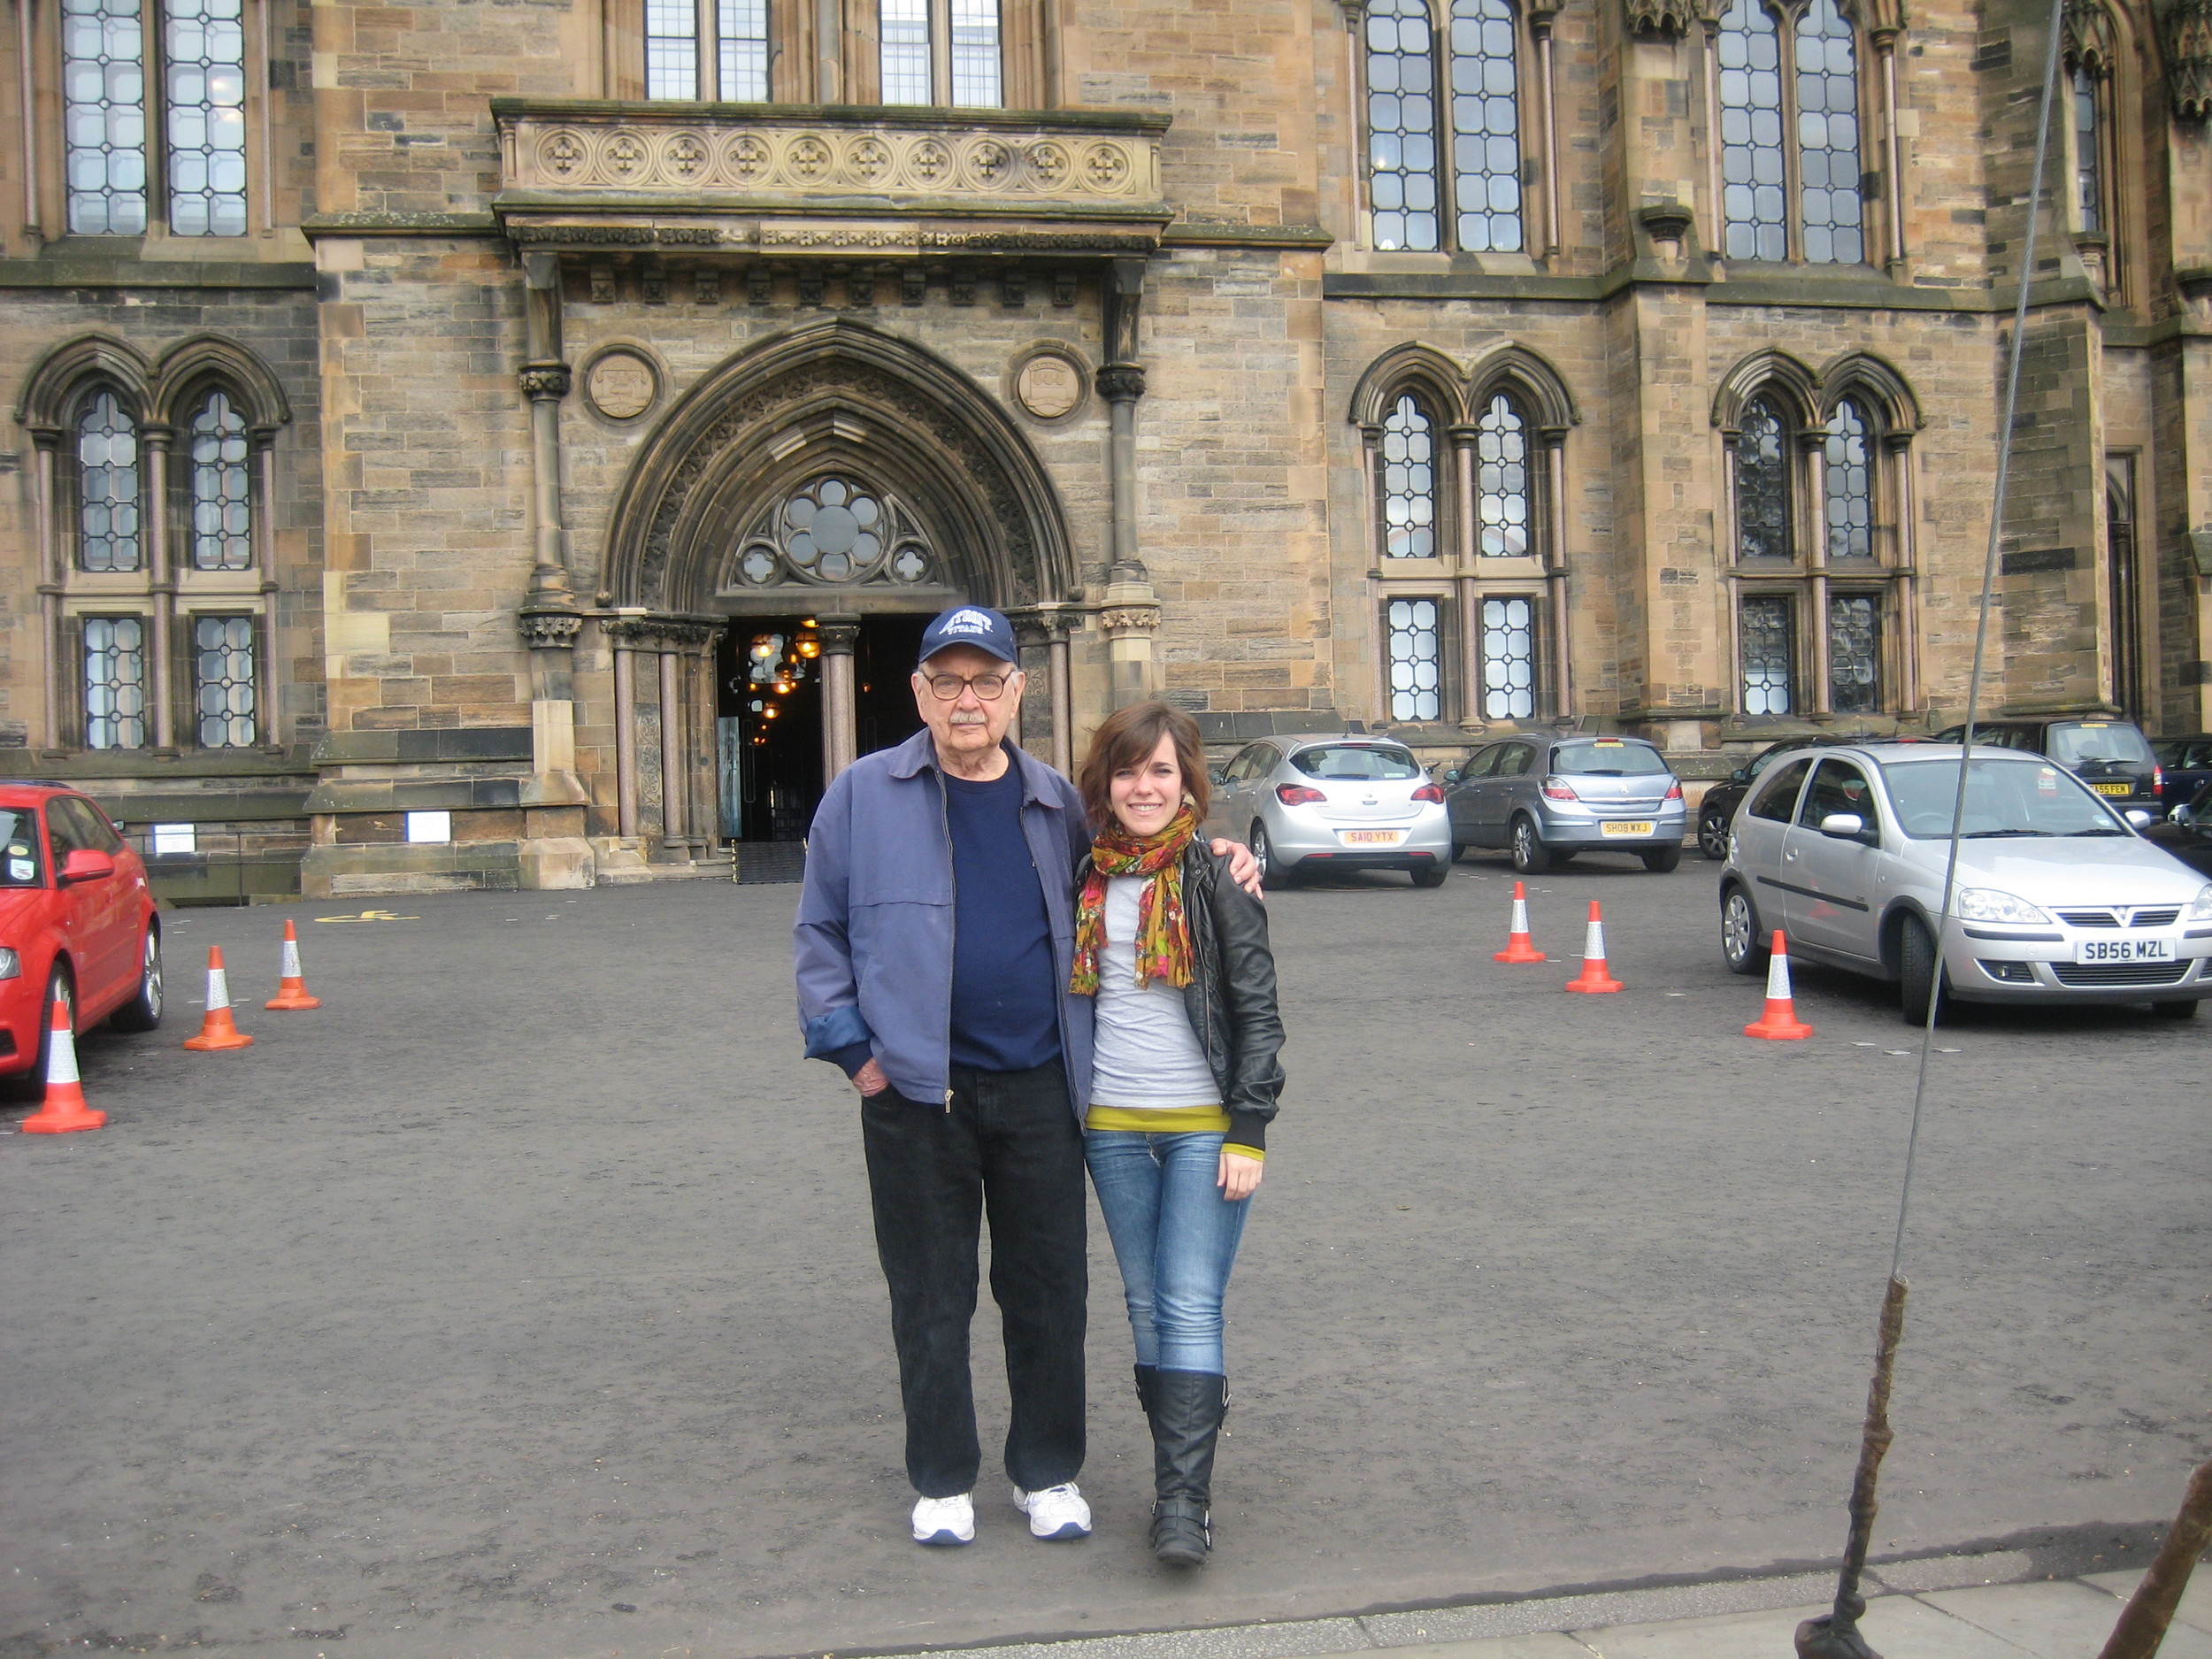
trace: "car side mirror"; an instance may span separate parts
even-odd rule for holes
[[[2124,815],[2126,820],[2131,826],[2139,831],[2151,827],[2154,821],[2152,815],[2142,808],[2129,809]]]
[[[1451,768],[1443,772],[1442,780],[1446,784],[1455,785],[1462,781],[1463,774],[1459,768]]]
[[[65,887],[84,881],[112,877],[116,868],[113,859],[109,854],[93,849],[79,849],[68,854],[59,875],[59,885]]]
[[[1749,781],[1748,769],[1740,766],[1732,771],[1728,780],[1732,784],[1740,786],[1746,784]]]
[[[2170,815],[2170,821],[2185,828],[2193,826],[2193,815],[2189,806],[2185,803],[2175,807]]]
[[[1823,835],[1839,839],[1864,840],[1869,838],[1863,817],[1855,813],[1833,813],[1824,816],[1819,825],[1819,831]]]
[[[1210,768],[1208,775],[1212,785],[1216,787],[1223,786],[1227,782],[1225,767]]]

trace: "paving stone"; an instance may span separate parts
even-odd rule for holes
[[[2175,1623],[2212,1633],[2212,1567],[2200,1561],[2183,1594],[2176,1612]],[[2123,1601],[2131,1596],[2145,1575],[2142,1571],[2128,1571],[2085,1575],[2084,1580],[2120,1598]]]
[[[2062,1582],[1937,1592],[1919,1599],[2005,1639],[2042,1659],[2096,1659],[2118,1617],[2121,1603],[2107,1592],[2078,1582]],[[2212,1659],[2212,1636],[2197,1628],[2184,1626],[2170,1629],[2161,1649],[2161,1659]]]

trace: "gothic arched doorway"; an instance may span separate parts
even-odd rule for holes
[[[687,814],[693,846],[709,818],[726,837],[793,840],[803,832],[822,786],[853,758],[918,729],[906,679],[925,620],[961,601],[990,603],[1023,623],[1031,687],[1022,740],[1065,764],[1069,723],[1063,605],[1078,595],[1078,578],[1056,492],[1027,440],[971,377],[907,340],[840,318],[797,329],[733,357],[685,394],[643,446],[610,519],[603,587],[622,617],[608,629],[615,651],[618,789],[626,837],[658,816],[664,846],[686,838],[667,826]],[[657,682],[634,660],[642,651],[659,654]]]

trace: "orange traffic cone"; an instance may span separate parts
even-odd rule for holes
[[[1742,1034],[1750,1038],[1776,1041],[1802,1040],[1813,1034],[1813,1028],[1798,1021],[1794,1012],[1784,932],[1776,929],[1772,938],[1764,1012],[1759,1020],[1745,1027]]]
[[[238,1031],[234,1025],[222,954],[219,947],[211,947],[208,971],[206,1007],[202,1027],[198,1034],[184,1042],[185,1048],[198,1051],[231,1050],[250,1046],[255,1039]]]
[[[1566,991],[1594,994],[1614,993],[1624,989],[1621,982],[1610,978],[1607,967],[1600,903],[1593,899],[1590,907],[1584,954],[1584,967],[1580,975],[1563,987]]]
[[[63,1133],[99,1128],[106,1123],[107,1113],[88,1109],[81,1089],[67,1003],[57,996],[51,1007],[44,1101],[40,1111],[24,1121],[19,1128],[25,1133]]]
[[[280,981],[278,995],[264,1005],[267,1010],[286,1011],[311,1010],[320,1007],[320,1001],[308,993],[304,985],[295,923],[286,920],[281,950]]]
[[[1547,960],[1545,954],[1533,949],[1531,934],[1524,882],[1517,881],[1514,886],[1511,905],[1509,942],[1506,949],[1494,953],[1494,962],[1511,964],[1541,963]]]

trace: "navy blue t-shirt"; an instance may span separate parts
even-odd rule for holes
[[[1056,975],[1048,910],[1021,821],[1024,789],[1018,767],[1010,762],[1004,775],[983,784],[938,774],[945,786],[956,887],[956,937],[950,1021],[950,1064],[956,1067],[993,1071],[1023,1071],[1045,1064],[1060,1056]]]

